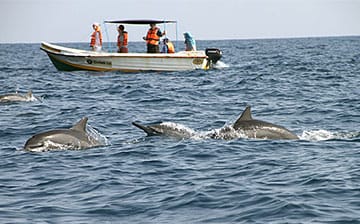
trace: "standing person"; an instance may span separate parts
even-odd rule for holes
[[[172,45],[172,41],[171,43],[168,38],[164,38],[163,41],[163,45],[161,53],[175,53],[175,49],[173,43]]]
[[[158,53],[160,52],[159,48],[159,44],[160,38],[161,37],[166,34],[165,31],[163,33],[158,27],[157,28],[155,23],[151,23],[153,24],[150,24],[150,28],[147,33],[147,36],[142,38],[147,42],[147,53]]]
[[[124,30],[126,28],[122,25],[119,25],[118,30],[118,37],[117,39],[118,53],[128,53],[128,46],[127,48],[128,42],[128,32]]]
[[[185,50],[188,51],[196,51],[196,43],[192,36],[189,32],[185,32],[184,34],[185,42]]]
[[[95,51],[101,51],[102,45],[102,35],[100,25],[99,23],[93,23],[93,27],[94,31],[91,36],[91,38],[90,47]]]

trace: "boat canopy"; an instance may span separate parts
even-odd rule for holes
[[[176,25],[176,41],[174,45],[175,46],[175,50],[177,50],[177,44],[176,44],[178,41],[178,22],[173,20],[169,20],[151,19],[125,19],[121,20],[108,20],[103,22],[105,26],[105,29],[108,41],[110,43],[107,32],[106,25],[107,23],[114,24],[123,24],[140,25],[159,24],[163,24],[164,26],[164,30],[166,30],[166,24],[170,24],[171,23]],[[109,43],[109,49],[111,48]]]
[[[170,23],[177,23],[177,21],[166,20],[162,20],[144,19],[130,19],[128,20],[120,20],[106,21],[103,22],[107,23],[124,24],[133,24],[138,25],[153,24]]]

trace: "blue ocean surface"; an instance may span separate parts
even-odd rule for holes
[[[217,69],[205,71],[128,73],[112,72],[107,73],[82,71],[70,72],[57,71],[45,53],[39,49],[40,44],[0,44],[0,94],[32,91],[38,100],[28,102],[0,104],[0,223],[360,223],[360,37],[313,38],[246,40],[197,41],[198,48],[217,47],[224,52]],[[254,118],[284,126],[299,136],[300,140],[265,140],[242,138],[230,140],[203,138],[180,139],[162,136],[148,136],[130,123],[136,121],[146,124],[161,121],[170,122],[200,134],[232,124],[247,106],[251,105]],[[106,141],[106,145],[83,150],[64,150],[34,153],[23,150],[25,142],[34,134],[53,129],[69,128],[86,115],[89,119],[88,126]],[[129,51],[145,51],[144,43],[129,43]],[[85,49],[88,43],[65,43],[61,45]]]

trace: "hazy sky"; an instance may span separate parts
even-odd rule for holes
[[[54,42],[88,42],[92,31],[91,23],[107,20],[145,18],[178,20],[179,40],[183,32],[190,31],[196,39],[242,39],[292,37],[333,36],[352,35],[360,35],[360,0],[125,0],[102,0],[98,1],[80,0],[0,0],[0,18],[2,25],[0,37],[0,43],[39,42],[43,41]],[[140,41],[147,31],[148,26],[126,26],[130,41]],[[115,41],[117,33],[115,25],[103,26],[103,32],[108,31],[110,41]],[[167,29],[170,38],[175,38],[176,27],[167,25],[166,27],[160,26],[161,29]]]

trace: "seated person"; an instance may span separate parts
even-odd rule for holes
[[[175,53],[175,49],[173,43],[172,45],[172,41],[171,43],[168,38],[164,38],[163,41],[163,46],[161,52],[162,53]]]
[[[185,50],[188,51],[196,51],[196,43],[192,36],[189,32],[185,32],[184,34],[185,42]]]

